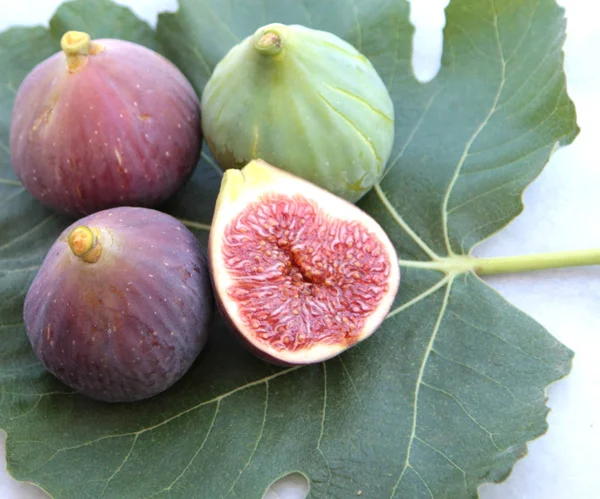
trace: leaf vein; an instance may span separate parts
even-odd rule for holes
[[[468,369],[490,381],[497,385],[503,389],[516,401],[524,405],[528,406],[532,406],[532,404],[524,401],[514,395],[510,388],[499,381],[488,375],[480,371],[474,367],[468,364],[464,363],[440,353],[437,349],[432,349],[432,353],[452,363],[463,367]]]
[[[435,260],[439,258],[436,254],[401,217],[396,209],[392,205],[383,191],[379,183],[374,185],[374,189],[380,200],[392,217],[397,223],[413,240],[429,257]]]
[[[446,275],[445,277],[432,286],[404,304],[399,306],[387,314],[386,320],[392,317],[406,309],[422,300],[428,296],[432,294],[442,287],[451,279],[450,275]]]
[[[448,213],[449,215],[462,208],[474,202],[480,198],[486,196],[511,185],[512,184],[522,182],[530,174],[526,171],[525,175],[515,178],[513,178],[507,182],[498,185],[491,189],[489,189],[478,194],[449,209]]]
[[[358,400],[361,406],[364,408],[364,405],[361,398],[353,378],[343,360],[342,356],[339,356],[338,358],[348,378]]]
[[[445,192],[442,205],[442,222],[443,234],[447,252],[450,255],[454,255],[449,235],[448,218],[448,205],[451,194],[458,179],[465,161],[473,144],[490,120],[495,112],[501,96],[506,80],[506,64],[500,43],[497,19],[497,14],[494,7],[494,23],[496,38],[501,64],[501,68],[500,81],[490,109],[483,120],[476,129],[465,145],[463,152],[455,168],[453,176]]]
[[[269,386],[268,381],[265,384],[265,399],[263,417],[261,425],[257,439],[249,457],[247,461],[232,484],[227,492],[223,497],[224,497],[234,490],[235,486],[243,474],[250,464],[263,437],[267,418],[269,397]]]
[[[328,472],[328,478],[326,486],[325,495],[326,495],[329,488],[332,477],[332,472],[330,464],[324,453],[321,448],[321,444],[324,433],[326,412],[327,406],[327,374],[326,363],[324,362],[322,363],[323,369],[323,377],[324,381],[323,396],[323,405],[320,428],[320,432],[317,443],[316,447],[326,464]]]
[[[0,250],[3,250],[9,247],[13,244],[25,238],[30,235],[50,221],[57,217],[54,215],[50,215],[41,222],[12,240],[0,246]]]
[[[201,156],[213,169],[218,175],[222,177],[223,175],[223,171],[217,164],[203,149],[201,152]]]
[[[518,87],[514,89],[510,97],[503,102],[498,106],[498,110],[506,107],[519,95],[521,91],[530,81],[533,77],[537,75],[540,68],[545,64],[547,60],[550,55],[554,55],[556,50],[560,48],[562,45],[563,40],[561,39],[557,41],[556,46],[551,46],[550,48],[534,67],[530,69],[527,69],[527,77],[520,83]]]
[[[4,270],[0,270],[0,274],[5,275],[13,273],[24,272],[39,269],[40,265],[37,265],[33,266],[21,268],[20,268]]]
[[[477,174],[495,171],[513,165],[518,162],[533,155],[541,150],[550,146],[554,146],[555,142],[550,143],[545,143],[538,147],[513,160],[489,168],[475,169],[471,169],[467,171],[463,172],[463,177],[469,175],[475,175]],[[475,154],[480,154],[479,152]]]
[[[2,141],[0,141],[0,147],[6,154],[9,159],[10,157],[10,151],[7,145]]]
[[[24,187],[21,187],[21,188],[15,191],[10,195],[3,200],[0,204],[0,206],[2,206],[6,204],[12,199],[25,192],[26,192]]]
[[[129,459],[139,436],[140,435],[136,434],[133,439],[132,443],[129,449],[124,458],[120,464],[115,470],[111,476],[107,479],[105,484],[100,494],[100,498],[104,497],[106,490],[111,482],[118,474]]]
[[[423,484],[428,492],[431,498],[431,499],[435,499],[435,498],[432,492],[427,483],[416,469],[411,465],[410,464],[410,469],[415,473],[418,478]]]
[[[201,223],[186,219],[181,218],[177,218],[181,223],[188,227],[199,230],[210,231],[211,226],[208,224]]]
[[[405,459],[397,480],[393,487],[389,499],[393,498],[400,483],[406,471],[410,464],[410,459],[413,441],[416,434],[419,395],[425,369],[428,360],[449,302],[450,291],[452,287],[453,277],[447,282],[446,292],[442,301],[441,307],[428,343],[424,352],[423,358],[419,369],[415,387],[415,394],[413,402],[413,415],[411,427],[411,433],[409,437]]]
[[[412,142],[417,132],[421,126],[425,118],[432,106],[435,99],[440,92],[441,91],[441,87],[434,92],[426,104],[424,109],[407,138],[405,143],[401,149],[388,168],[381,180],[386,176],[403,156],[408,147]]]
[[[455,312],[450,311],[450,313],[462,322],[475,330],[480,331],[484,333],[489,334],[510,346],[519,351],[523,354],[530,358],[536,359],[536,360],[550,368],[554,371],[555,367],[538,357],[534,356],[517,345],[494,333],[492,331],[481,326],[478,326],[469,322]]]
[[[121,438],[132,435],[142,434],[163,426],[179,418],[184,415],[194,411],[201,407],[219,402],[243,390],[257,386],[263,383],[267,383],[272,380],[282,376],[286,375],[299,369],[304,366],[299,365],[282,370],[270,375],[251,382],[247,383],[214,398],[206,400],[169,417],[160,422],[148,427],[135,431],[128,432],[120,434],[106,435],[77,445],[58,449],[41,467],[48,464],[52,460],[60,453],[81,448],[95,444],[104,440],[116,438]]]
[[[221,401],[219,400],[215,406],[215,410],[208,429],[201,444],[186,466],[183,469],[179,475],[173,480],[169,486],[157,492],[149,497],[153,497],[163,492],[170,491],[175,484],[180,480],[191,466],[197,457],[203,449],[211,433],[215,423],[220,406]]]
[[[423,439],[416,435],[414,439],[429,448],[438,454],[451,464],[455,468],[459,471],[464,475],[466,480],[466,472],[463,468],[458,465],[444,453],[440,450]],[[465,487],[467,484],[465,479],[465,481]]]
[[[482,424],[468,411],[464,405],[456,396],[449,392],[441,388],[432,385],[428,383],[423,381],[422,385],[428,388],[441,393],[452,399],[472,422],[488,435],[492,444],[498,451],[503,451],[496,443],[493,436],[493,433],[491,432]]]
[[[0,184],[8,185],[18,187],[22,187],[22,183],[21,183],[18,181],[4,178],[0,178]]]

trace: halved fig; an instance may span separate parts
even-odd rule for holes
[[[151,209],[122,207],[96,213],[78,221],[66,229],[50,249],[26,296],[24,307],[24,323],[34,352],[49,371],[76,391],[103,401],[120,402],[140,400],[157,394],[169,388],[188,370],[205,344],[214,303],[205,253],[192,233],[173,217]]]
[[[290,365],[314,363],[333,357],[367,338],[376,330],[387,314],[399,288],[400,274],[395,249],[379,224],[359,208],[319,187],[260,160],[253,160],[240,170],[230,169],[225,172],[217,202],[209,239],[209,261],[213,283],[221,310],[250,348],[262,358],[279,364]]]

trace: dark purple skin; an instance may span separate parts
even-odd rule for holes
[[[206,257],[194,235],[173,217],[157,211],[143,208],[122,207],[99,212],[79,220],[64,231],[49,251],[26,296],[24,310],[24,323],[34,352],[49,371],[73,389],[90,397],[109,402],[135,401],[156,395],[173,385],[190,367],[205,344],[214,305]],[[81,225],[100,230],[106,239],[99,259],[94,263],[85,262],[73,254],[66,240],[72,229]]]
[[[87,57],[88,63],[78,71],[70,72],[67,67],[65,53],[59,52],[44,61],[31,71],[19,87],[13,110],[10,134],[10,149],[12,164],[19,179],[34,197],[59,212],[71,215],[87,214],[114,206],[156,206],[172,196],[190,177],[199,159],[202,140],[199,102],[194,90],[181,72],[168,60],[147,48],[130,42],[110,39],[94,40],[105,50]]]

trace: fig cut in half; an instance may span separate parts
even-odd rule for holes
[[[316,363],[337,355],[373,334],[388,313],[399,287],[400,273],[395,249],[381,226],[367,214],[352,204],[309,182],[259,160],[253,160],[241,170],[230,169],[225,172],[217,202],[209,242],[209,257],[214,287],[222,311],[246,343],[259,357],[278,364],[291,365]]]

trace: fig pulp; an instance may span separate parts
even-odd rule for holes
[[[121,207],[98,212],[82,219],[67,228],[50,249],[26,296],[24,308],[24,324],[35,353],[50,372],[75,390],[94,398],[111,402],[132,401],[150,397],[170,387],[186,372],[198,355],[205,342],[214,305],[206,257],[197,240],[180,222],[168,215],[146,208]]]
[[[252,161],[241,170],[230,169],[225,172],[212,223],[209,244],[209,259],[213,283],[222,311],[253,351],[263,358],[281,364],[308,364],[331,358],[370,336],[384,319],[397,293],[400,276],[396,251],[384,231],[372,218],[355,206],[310,183],[261,161]]]
[[[13,110],[10,137],[10,148],[12,164],[17,176],[34,197],[58,211],[69,214],[85,214],[116,206],[155,206],[170,197],[190,176],[198,160],[201,147],[201,131],[199,103],[193,89],[180,71],[165,58],[147,48],[130,42],[111,39],[90,40],[89,34],[68,31],[61,41],[63,50],[42,62],[29,73],[19,87]]]
[[[233,48],[217,65],[202,94],[202,123],[205,139],[221,168],[240,168],[252,159],[260,158],[322,187],[352,202],[358,201],[380,178],[392,149],[394,137],[394,110],[391,98],[384,84],[369,60],[348,43],[332,34],[296,25],[271,24],[261,28]]]

